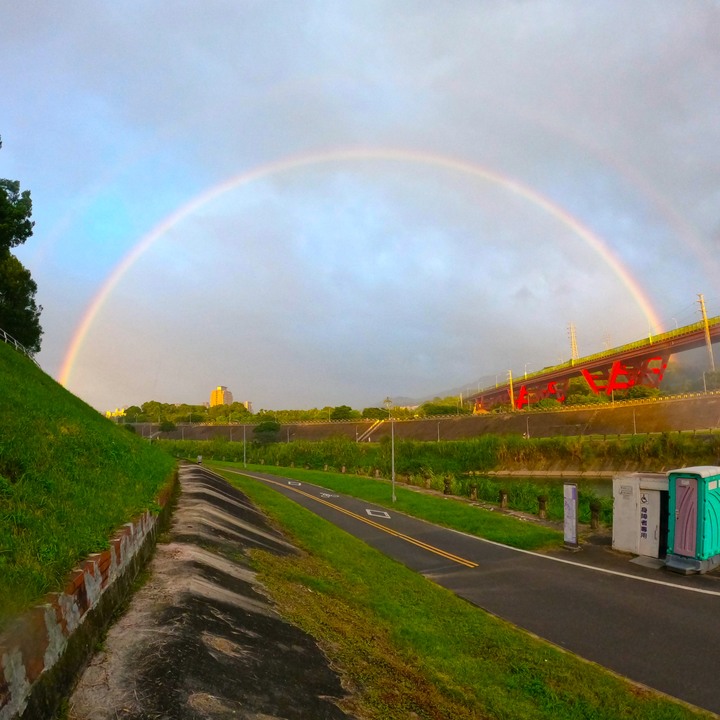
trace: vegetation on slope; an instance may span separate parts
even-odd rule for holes
[[[717,464],[720,453],[720,434],[703,434],[659,433],[654,435],[541,437],[527,439],[519,435],[483,435],[467,440],[441,441],[395,440],[395,465],[398,475],[426,477],[447,476],[459,487],[463,484],[463,476],[503,469],[548,470],[556,467],[588,472],[601,469],[624,469],[630,467],[647,471],[658,471],[671,467]],[[391,448],[389,439],[384,437],[380,443],[356,442],[349,437],[336,436],[325,440],[281,442],[233,442],[223,437],[212,440],[162,440],[161,444],[171,453],[184,457],[193,457],[199,454],[209,458],[251,462],[277,466],[295,466],[316,469],[328,468],[370,475],[377,469],[387,478],[391,464]]]
[[[172,475],[174,464],[172,459],[156,447],[108,421],[45,374],[27,358],[4,343],[0,343],[0,530],[0,570],[3,580],[0,596],[0,626],[11,615],[23,610],[50,591],[62,590],[64,577],[84,556],[107,548],[111,537],[119,527],[152,506],[160,490]]]

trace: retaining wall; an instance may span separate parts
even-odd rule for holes
[[[110,542],[110,549],[90,556],[70,574],[63,592],[49,594],[43,602],[18,618],[0,634],[0,720],[50,720],[55,717],[63,701],[67,697],[77,675],[90,658],[115,613],[125,600],[139,572],[152,554],[159,530],[168,522],[178,483],[176,475],[157,499],[163,510],[157,515],[145,514],[124,526]]]

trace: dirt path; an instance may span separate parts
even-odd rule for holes
[[[280,553],[296,552],[235,489],[194,465],[181,468],[182,493],[174,515],[169,542],[158,545],[147,583],[135,594],[126,613],[110,629],[105,642],[81,678],[70,702],[70,720],[210,720],[230,718],[243,720],[302,719],[334,720],[348,717],[334,703],[346,694],[313,639],[282,619],[271,606],[243,554],[247,548],[259,547]]]

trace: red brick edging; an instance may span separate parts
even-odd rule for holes
[[[29,705],[32,709],[32,718],[52,717],[58,698],[67,688],[62,687],[78,671],[92,651],[92,647],[71,648],[74,638],[79,638],[75,645],[88,646],[87,638],[101,633],[112,612],[100,612],[101,605],[118,606],[120,598],[110,598],[113,588],[123,595],[154,546],[158,528],[169,512],[171,499],[177,485],[176,477],[162,492],[157,501],[163,509],[159,516],[146,512],[132,522],[126,523],[110,542],[110,549],[90,556],[70,573],[63,592],[49,594],[43,603],[34,607],[16,619],[0,636],[0,720],[22,719]],[[100,616],[100,624],[87,622],[95,610]],[[91,624],[98,626],[89,631],[83,626]],[[42,696],[33,702],[33,694]],[[63,663],[71,667],[60,668]]]

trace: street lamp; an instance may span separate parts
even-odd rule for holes
[[[385,398],[384,404],[388,412],[388,417],[391,424],[391,476],[392,498],[392,503],[396,502],[395,483],[396,478],[395,473],[395,459],[394,436],[394,420],[391,415],[392,400],[388,397]]]
[[[525,363],[524,370],[524,379],[527,379],[527,369],[530,364],[531,363]]]
[[[243,425],[243,467],[247,467],[246,456],[246,425]]]

